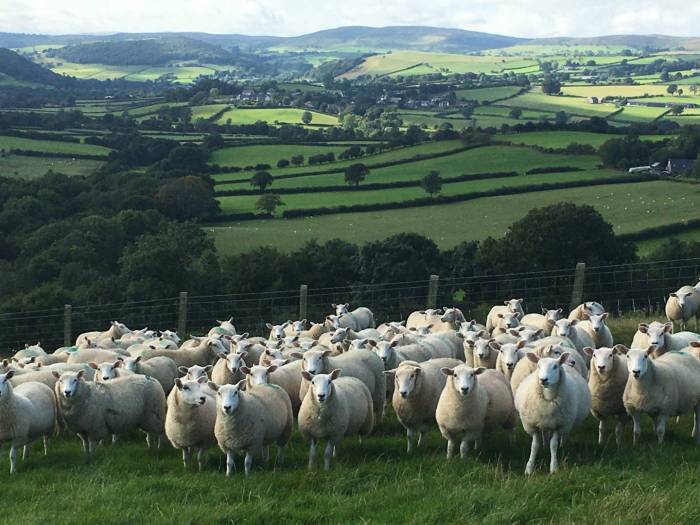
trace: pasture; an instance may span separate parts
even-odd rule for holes
[[[564,148],[573,143],[590,145],[596,148],[600,147],[603,143],[611,139],[624,137],[622,135],[569,131],[557,131],[555,132],[533,132],[504,135],[503,139],[516,144],[521,144],[531,146],[538,146],[546,148],[559,149]],[[653,141],[662,140],[672,137],[661,135],[641,135],[639,139]]]
[[[460,90],[456,91],[456,96],[463,100],[473,100],[478,102],[481,104],[485,102],[490,102],[514,96],[521,89],[516,86],[501,86],[497,87],[480,88]]]
[[[243,167],[260,163],[266,163],[275,168],[277,160],[284,159],[288,160],[295,155],[303,155],[307,162],[309,156],[320,154],[325,154],[333,152],[336,156],[348,148],[340,145],[335,146],[287,144],[285,145],[256,145],[225,148],[214,151],[210,159],[212,163],[218,164],[224,166],[238,166]]]
[[[106,147],[88,144],[47,140],[41,140],[10,136],[0,135],[0,150],[7,150],[16,149],[36,151],[48,153],[76,154],[103,155],[107,155],[111,150]]]
[[[263,121],[273,124],[303,124],[301,119],[305,110],[297,108],[232,108],[219,117],[217,123],[224,124],[230,121],[233,124],[253,124],[259,121]],[[317,112],[311,110],[312,120],[311,125],[320,125],[329,126],[338,124],[338,120],[336,116]]]
[[[78,175],[87,175],[92,173],[101,167],[104,163],[100,161],[92,160],[65,158],[35,157],[11,154],[11,155],[0,156],[0,176],[6,177],[26,179],[32,179],[40,177],[50,170],[71,176]]]
[[[500,104],[511,107],[517,107],[525,109],[531,109],[543,111],[554,112],[563,111],[569,114],[587,117],[595,116],[604,118],[619,109],[613,104],[608,103],[602,104],[589,104],[586,99],[581,97],[567,96],[553,96],[547,95],[537,90],[532,90],[528,92],[510,99],[500,102]]]

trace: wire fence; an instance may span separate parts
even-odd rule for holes
[[[321,322],[332,310],[332,303],[349,303],[354,306],[367,306],[374,312],[377,323],[404,319],[413,311],[433,307],[458,306],[468,319],[483,320],[490,307],[512,297],[524,299],[524,309],[529,312],[538,312],[543,308],[570,308],[584,300],[594,300],[602,303],[612,315],[620,315],[640,311],[647,315],[661,315],[669,293],[684,285],[696,285],[700,271],[700,259],[679,260],[609,266],[567,268],[558,270],[460,278],[438,278],[434,276],[427,280],[376,284],[356,284],[338,287],[310,289],[302,285],[299,289],[269,292],[192,296],[182,293],[179,297],[110,304],[72,306],[15,313],[0,313],[0,355],[7,356],[27,344],[41,343],[44,348],[51,349],[72,343],[80,332],[107,330],[111,321],[118,320],[133,328],[142,328],[178,330],[182,335],[206,333],[217,321],[232,318],[239,331],[262,335],[267,334],[266,323],[280,323],[290,319],[304,318]]]

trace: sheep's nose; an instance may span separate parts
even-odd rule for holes
[[[633,375],[635,378],[639,378],[641,373],[640,370],[633,370]]]
[[[386,363],[387,359],[388,358],[384,356],[380,358],[382,359],[382,361]]]
[[[515,363],[507,363],[506,365],[508,369],[513,369],[515,365],[513,364]]]
[[[200,396],[200,405],[204,405],[206,401],[206,399],[203,395],[201,398]]]
[[[462,394],[465,395],[469,392],[469,388],[467,387],[461,387],[461,389],[460,389]]]
[[[326,397],[326,395],[324,394],[318,394],[318,400],[320,401],[324,401]]]
[[[64,393],[65,397],[70,397],[72,393],[72,391],[68,390],[64,390]]]
[[[224,406],[223,408],[224,412],[228,414],[229,413],[231,412],[231,406]]]
[[[598,365],[598,367],[597,367],[600,372],[603,372],[605,369],[606,368],[605,365]]]
[[[406,397],[407,399],[408,393],[409,392],[404,391],[400,391],[400,393],[401,397],[405,399]]]
[[[540,381],[540,383],[544,386],[548,385],[549,381],[548,378],[541,378]]]

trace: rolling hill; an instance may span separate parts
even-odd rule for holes
[[[8,49],[0,48],[0,74],[6,78],[10,78],[22,83],[29,83],[62,88],[74,84],[75,80],[55,73],[31,61]]]

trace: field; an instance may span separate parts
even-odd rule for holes
[[[20,137],[6,136],[0,135],[0,150],[20,149],[50,153],[84,154],[95,155],[107,155],[110,151],[109,149],[101,146],[87,144],[46,140],[37,140]]]
[[[500,87],[478,88],[474,89],[460,90],[456,91],[456,95],[461,99],[466,100],[474,100],[480,103],[503,99],[517,94],[520,88],[513,86],[504,86]]]
[[[593,133],[570,131],[560,131],[555,133],[549,132],[533,132],[507,135],[503,138],[515,144],[519,144],[556,149],[562,149],[573,143],[582,144],[587,144],[597,148],[608,140],[616,138],[622,138],[622,135]],[[669,137],[661,135],[641,135],[639,139],[653,141],[658,140],[662,140]]]
[[[301,117],[305,110],[297,108],[257,108],[253,109],[235,108],[226,112],[219,118],[217,122],[222,124],[226,123],[230,120],[232,124],[253,124],[258,121],[265,121],[273,124],[277,123],[286,124],[302,124]],[[312,115],[312,120],[311,125],[337,125],[338,122],[337,117],[313,111],[311,111]]]
[[[575,86],[563,86],[562,91],[565,95],[588,98],[594,96],[600,98],[611,96],[616,97],[624,97],[631,98],[644,96],[667,95],[667,85],[659,84],[653,85],[597,85]]]
[[[421,446],[410,456],[405,455],[405,432],[390,411],[363,446],[351,437],[341,443],[331,472],[306,470],[307,448],[296,430],[288,447],[284,467],[264,468],[257,458],[250,476],[242,475],[242,458],[237,458],[238,470],[229,480],[223,475],[223,457],[216,447],[210,451],[204,472],[184,471],[179,454],[166,441],[161,450],[149,454],[141,437],[122,438],[114,445],[99,446],[92,463],[85,463],[77,437],[65,435],[51,442],[48,457],[43,457],[38,448],[11,478],[4,453],[0,465],[0,478],[8,504],[3,508],[3,522],[30,524],[73,522],[77,514],[84,522],[115,523],[256,523],[272,521],[295,523],[444,523],[451,521],[492,524],[511,523],[695,523],[700,521],[696,482],[700,450],[690,437],[691,418],[669,423],[665,443],[660,448],[652,437],[650,420],[643,419],[642,443],[632,448],[630,424],[621,449],[609,437],[603,446],[597,446],[597,426],[591,416],[583,427],[573,432],[559,454],[561,471],[552,475],[546,473],[549,455],[546,446],[539,454],[536,473],[528,480],[522,472],[531,446],[527,435],[518,427],[515,444],[511,445],[507,433],[499,431],[489,435],[478,452],[470,451],[468,459],[445,461],[444,442],[436,428],[430,430]],[[609,322],[617,340],[629,342],[639,319]]]
[[[297,145],[287,144],[289,145],[277,145],[269,146],[265,145],[245,146],[234,147],[217,150],[212,154],[211,162],[223,166],[239,166],[243,167],[260,163],[267,163],[276,168],[276,160],[285,159],[289,160],[294,155],[303,155],[307,161],[309,156],[319,154],[324,154],[333,152],[336,156],[348,148],[341,146],[319,146]]]
[[[613,225],[616,233],[631,233],[650,227],[674,223],[696,216],[700,200],[700,188],[689,185],[682,194],[680,186],[662,181],[628,184],[605,185],[505,196],[483,198],[467,202],[414,208],[290,219],[248,221],[207,228],[212,235],[221,253],[242,253],[262,245],[273,246],[288,252],[312,239],[324,241],[334,238],[340,238],[361,244],[406,231],[428,236],[444,249],[466,240],[481,240],[489,236],[501,237],[511,223],[523,217],[530,209],[566,201],[592,205]]]
[[[668,238],[672,237],[679,240],[687,242],[700,242],[700,229],[695,229],[687,231],[681,233],[677,233],[670,236],[664,236],[656,238],[640,241],[637,242],[638,251],[640,255],[646,255],[652,252],[663,244]]]
[[[553,112],[563,111],[569,114],[587,117],[597,116],[604,118],[619,109],[613,104],[589,104],[586,99],[580,97],[566,96],[550,96],[546,95],[540,91],[532,90],[532,91],[501,102],[500,104],[511,107],[517,107],[525,109],[532,109]]]
[[[87,175],[93,172],[103,165],[103,162],[93,160],[62,158],[38,157],[32,157],[12,154],[12,155],[0,156],[0,176],[7,177],[13,177],[25,179],[31,179],[40,177],[50,170],[68,175]]]

